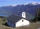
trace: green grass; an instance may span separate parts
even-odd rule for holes
[[[0,18],[0,24],[5,24],[7,20],[4,18],[5,19]]]

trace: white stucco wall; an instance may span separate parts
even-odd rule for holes
[[[16,27],[27,26],[31,23],[28,21],[29,20],[22,19],[17,22],[16,23]],[[23,20],[23,23],[22,21]]]

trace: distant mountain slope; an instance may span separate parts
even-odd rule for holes
[[[21,12],[25,11],[26,12],[27,12],[32,15],[35,16],[36,12],[36,8],[39,7],[40,9],[40,4],[36,5],[30,4],[26,5],[18,5],[14,7],[12,6],[6,6],[0,7],[0,16],[9,16],[13,14],[20,16],[21,16]]]

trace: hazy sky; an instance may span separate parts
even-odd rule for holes
[[[40,2],[40,0],[0,0],[0,6],[2,6],[13,5],[24,4],[35,2]]]

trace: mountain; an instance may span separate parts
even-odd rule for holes
[[[35,16],[36,12],[36,9],[37,7],[40,8],[40,4],[34,5],[31,3],[26,5],[22,5],[12,6],[6,6],[0,7],[0,16],[9,16],[13,14],[14,15],[21,16],[21,14],[23,11],[27,12],[27,16],[29,14]]]

